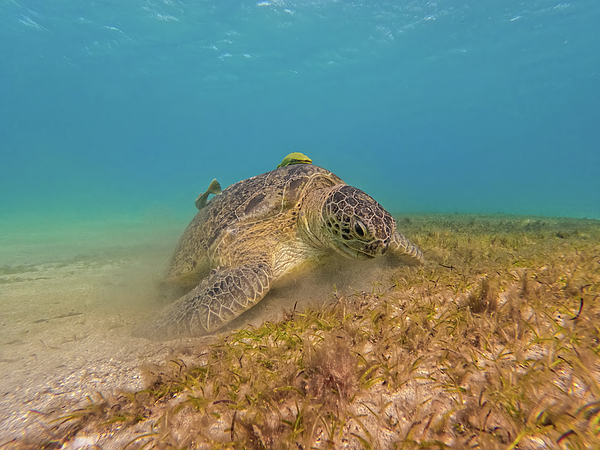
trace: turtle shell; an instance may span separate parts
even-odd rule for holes
[[[183,234],[170,261],[167,273],[167,283],[177,286],[184,292],[192,289],[212,268],[230,266],[231,247],[235,247],[237,254],[251,254],[253,249],[264,244],[260,239],[286,233],[286,238],[296,238],[297,220],[296,213],[306,193],[313,190],[345,183],[337,176],[325,169],[314,165],[302,164],[283,167],[236,183],[228,187],[219,195],[212,198],[203,209],[198,212]],[[256,232],[248,233],[249,228]]]

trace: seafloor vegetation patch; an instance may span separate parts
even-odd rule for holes
[[[97,448],[158,449],[272,448],[491,449],[600,449],[600,222],[591,220],[531,219],[516,217],[413,216],[399,218],[399,228],[424,250],[428,263],[422,267],[404,267],[391,270],[388,284],[377,284],[371,292],[337,297],[324,309],[289,312],[283,321],[231,333],[206,347],[182,349],[162,366],[144,367],[147,388],[140,392],[116,393],[91,399],[76,409],[45,414],[48,426],[46,440],[9,442],[5,448],[35,447],[56,448],[85,438]]]

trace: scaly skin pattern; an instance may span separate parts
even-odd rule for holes
[[[141,334],[158,338],[170,338],[202,335],[215,331],[260,301],[267,293],[275,281],[307,260],[327,253],[336,252],[350,258],[371,259],[389,252],[423,263],[422,252],[397,230],[391,215],[373,199],[361,190],[345,184],[338,176],[318,166],[301,164],[287,166],[234,184],[212,199],[198,213],[187,228],[175,250],[167,272],[166,284],[177,287],[187,293],[164,310],[157,319],[155,325]]]
[[[268,264],[258,263],[256,264],[228,269],[215,270],[194,289],[171,305],[165,314],[160,317],[156,324],[158,329],[163,336],[170,337],[200,335],[220,327],[251,307],[264,297],[269,290],[272,278],[272,272]]]

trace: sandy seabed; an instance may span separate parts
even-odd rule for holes
[[[230,448],[427,448],[484,449],[600,448],[600,221],[512,216],[422,215],[397,218],[399,229],[424,250],[426,264],[409,267],[385,257],[366,262],[327,258],[275,285],[264,300],[222,329],[223,335],[161,342],[134,337],[131,330],[148,323],[166,303],[156,288],[186,223],[163,221],[42,224],[31,221],[19,226],[0,225],[0,449]]]
[[[46,425],[41,422],[39,412],[55,409],[99,392],[107,392],[118,388],[141,389],[138,368],[140,361],[158,359],[166,350],[165,344],[132,337],[130,330],[133,323],[144,315],[144,310],[154,299],[154,282],[160,274],[171,247],[177,238],[178,226],[160,226],[156,230],[129,224],[86,223],[54,226],[11,227],[3,233],[0,261],[0,428],[1,444],[14,438],[38,434]]]
[[[44,434],[49,425],[45,414],[71,410],[91,398],[117,391],[136,391],[144,388],[139,367],[144,364],[160,363],[186,345],[202,345],[203,339],[187,339],[159,342],[133,336],[131,330],[165,305],[156,289],[172,251],[186,223],[89,223],[3,225],[0,262],[0,447],[17,439],[33,439]],[[344,286],[348,289],[370,289],[385,267],[385,260],[365,267],[364,263],[330,260],[326,270],[317,270],[309,277],[287,282],[285,287],[273,289],[267,298],[229,326],[229,330],[250,324],[256,326],[266,319],[280,319],[285,312],[330,300],[334,289]]]

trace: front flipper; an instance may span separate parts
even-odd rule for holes
[[[161,313],[153,330],[147,330],[155,337],[169,339],[186,336],[197,336],[209,333],[216,330],[232,320],[253,306],[263,298],[269,290],[272,277],[270,265],[261,262],[257,264],[228,269],[216,269],[194,289],[178,300]]]
[[[400,233],[396,231],[392,237],[389,246],[389,252],[394,255],[401,258],[406,259],[406,257],[410,258],[413,261],[421,264],[425,262],[425,259],[420,249],[409,240],[405,236]]]

